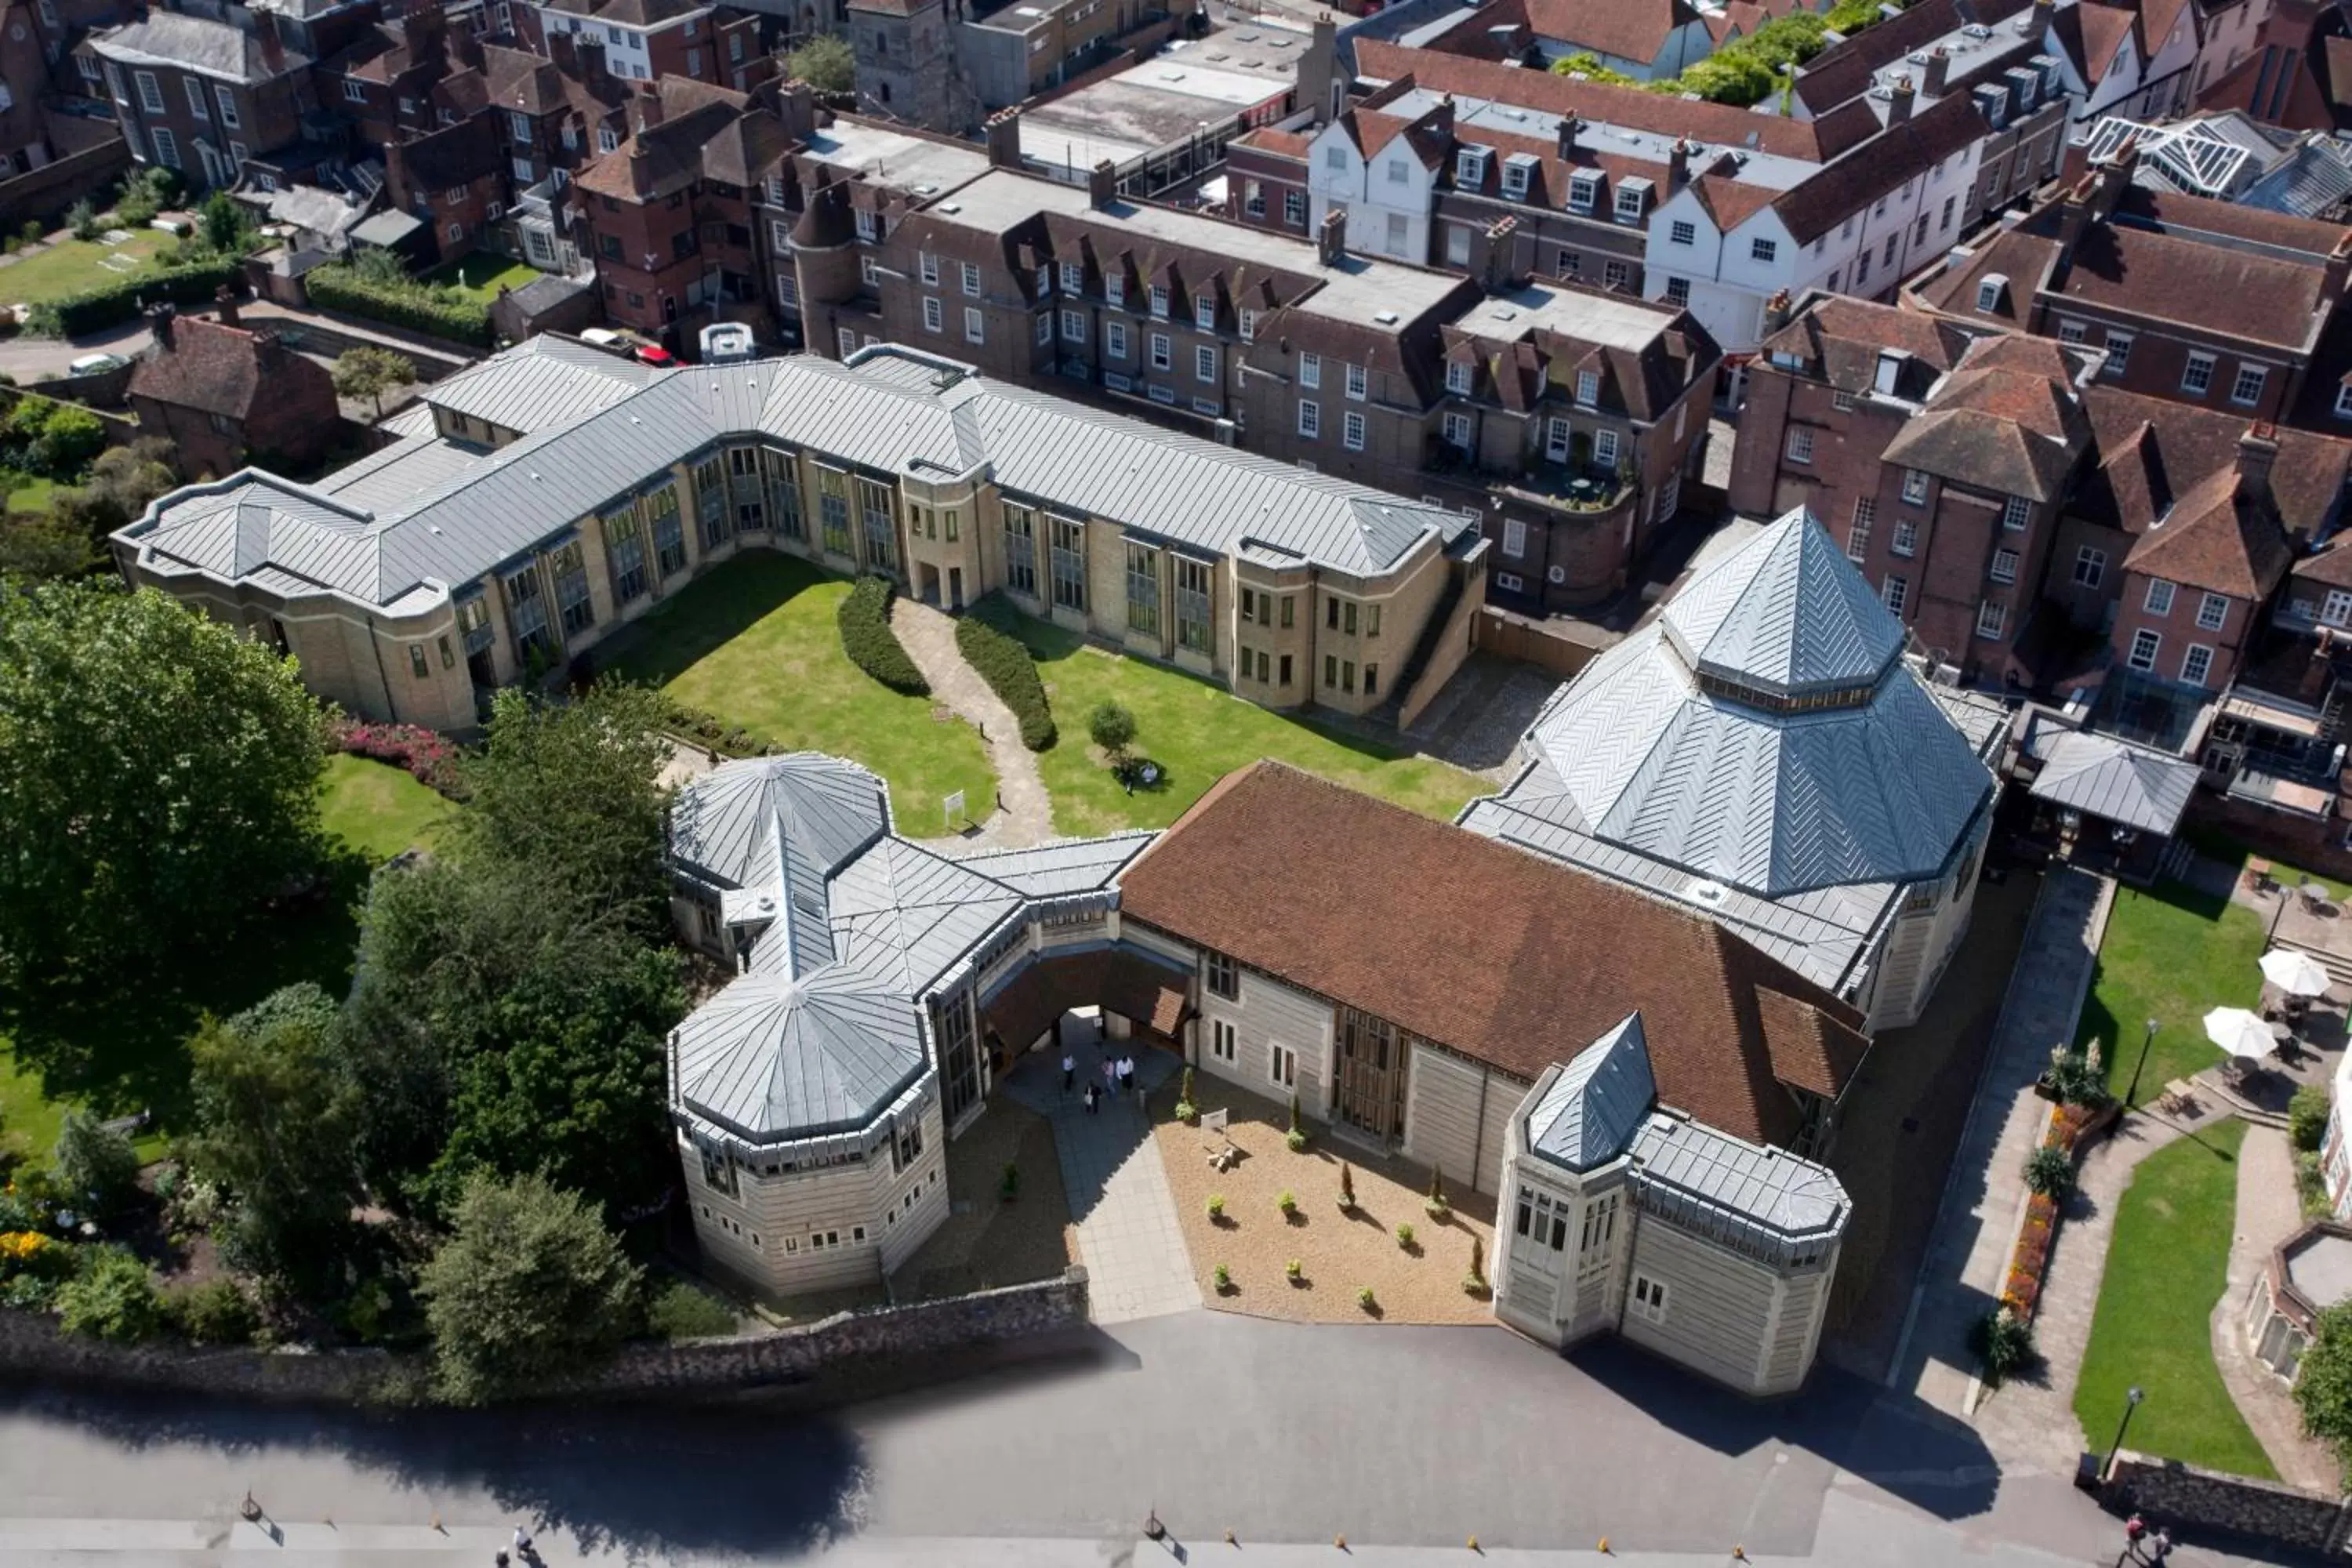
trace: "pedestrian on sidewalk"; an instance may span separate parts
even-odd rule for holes
[[[1105,1056],[1101,1065],[1104,1094],[1108,1095],[1114,1094],[1118,1087],[1116,1059]]]
[[[1074,1091],[1076,1085],[1076,1066],[1074,1055],[1066,1050],[1061,1062],[1063,1076],[1063,1092],[1065,1096]]]
[[[528,1562],[533,1554],[532,1540],[529,1531],[520,1523],[514,1529],[512,1542],[513,1550],[518,1556]]]
[[[1088,1114],[1094,1114],[1097,1109],[1099,1091],[1097,1086],[1090,1081],[1086,1087],[1084,1097],[1086,1109]]]
[[[2126,1519],[2124,1528],[2126,1539],[2125,1552],[2118,1558],[2118,1565],[2127,1561],[2135,1563],[2142,1562],[2141,1544],[2147,1530],[2144,1520],[2137,1511]]]
[[[2173,1546],[2168,1527],[2158,1527],[2151,1542],[2149,1559],[2152,1564],[2161,1565],[2167,1563]]]

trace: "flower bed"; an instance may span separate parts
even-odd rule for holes
[[[2015,1242],[2001,1296],[2002,1302],[2023,1322],[2030,1323],[2034,1314],[2063,1213],[2057,1199],[2038,1194],[2029,1199],[2025,1218]],[[2120,1116],[2120,1108],[2111,1103],[2095,1107],[2066,1102],[2057,1107],[2050,1118],[2042,1146],[2060,1149],[2075,1157],[2089,1139],[2111,1125]]]
[[[433,731],[409,724],[383,724],[344,719],[334,727],[333,741],[339,751],[399,766],[421,783],[450,799],[463,799],[464,786],[457,764],[457,750],[446,737]]]

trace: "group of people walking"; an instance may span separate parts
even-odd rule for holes
[[[1101,1081],[1098,1085],[1090,1078],[1084,1087],[1083,1097],[1087,1113],[1097,1113],[1102,1100],[1111,1096],[1140,1092],[1137,1082],[1135,1060],[1130,1053],[1111,1057],[1098,1044],[1097,1048]],[[1066,1047],[1061,1063],[1063,1074],[1063,1092],[1066,1096],[1077,1091],[1077,1064],[1075,1052]]]

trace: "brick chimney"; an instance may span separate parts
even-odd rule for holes
[[[2257,422],[2250,426],[2239,439],[2235,466],[2240,481],[2240,496],[2267,499],[2270,492],[2272,469],[2279,451],[2275,426],[2266,422]]]
[[[1017,106],[1003,110],[988,118],[983,124],[985,142],[991,165],[995,168],[1016,170],[1022,167],[1020,124],[1021,111]]]
[[[1483,231],[1474,230],[1472,247],[1472,274],[1488,292],[1499,292],[1513,286],[1515,281],[1510,262],[1517,224],[1516,217],[1506,216]]]
[[[2113,153],[2092,167],[2089,197],[2094,217],[2105,222],[2114,212],[2125,189],[2129,186],[2139,155],[2137,134],[2127,135]]]
[[[1949,62],[1948,52],[1940,45],[1930,51],[1922,71],[1921,91],[1931,96],[1941,94],[1945,88]]]
[[[1346,257],[1347,212],[1344,207],[1334,205],[1328,207],[1318,230],[1317,238],[1319,264],[1328,268],[1338,266]]]
[[[1788,324],[1792,316],[1792,302],[1789,290],[1781,289],[1768,300],[1765,307],[1764,322],[1764,335],[1769,336],[1779,331]]]
[[[285,63],[285,51],[278,29],[278,18],[274,12],[257,8],[251,13],[264,63],[275,73],[283,70]]]
[[[1117,202],[1118,195],[1118,181],[1115,165],[1108,159],[1097,163],[1088,172],[1087,185],[1090,206],[1097,210],[1107,210]]]
[[[485,61],[481,36],[475,21],[468,17],[461,17],[452,25],[449,36],[449,52],[460,66],[478,70],[484,68]]]
[[[786,135],[798,143],[812,139],[816,128],[816,91],[811,84],[796,79],[782,85],[776,95],[776,111]]]
[[[230,285],[224,283],[216,289],[215,300],[218,320],[224,325],[234,328],[239,325],[237,295]]]
[[[1577,148],[1578,137],[1582,128],[1580,118],[1571,111],[1560,120],[1559,127],[1558,156],[1564,162],[1572,162]]]
[[[2091,225],[2094,216],[2093,206],[2096,180],[2095,174],[2086,174],[2067,189],[2063,197],[2058,237],[2059,254],[2056,264],[2060,268],[2070,266],[2074,254]]]
[[[153,307],[150,313],[152,334],[156,342],[168,352],[175,348],[174,338],[175,307],[168,302]]]
[[[1890,83],[1890,98],[1885,122],[1889,127],[1906,122],[1910,117],[1915,104],[1916,91],[1912,79],[1906,73],[1894,77]]]

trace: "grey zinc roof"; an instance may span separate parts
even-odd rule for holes
[[[1118,873],[1158,836],[1151,830],[1138,830],[1091,839],[1073,839],[1030,847],[995,851],[964,858],[959,863],[1008,886],[1030,899],[1057,898],[1097,890],[1109,885]]]
[[[799,1138],[861,1127],[923,1072],[927,1061],[913,999],[872,974],[838,965],[801,977],[781,973],[755,973],[738,979],[688,1016],[672,1034],[677,1086],[689,1107],[747,1140],[760,1142],[784,1129]]]
[[[674,860],[727,884],[748,888],[766,875],[772,829],[779,818],[798,853],[830,876],[890,829],[887,795],[879,778],[856,764],[812,752],[730,763],[696,779],[679,792],[671,808],[670,849]]]
[[[2029,793],[2034,797],[2134,829],[2168,837],[2175,831],[2193,794],[2200,774],[2196,764],[2109,736],[2078,731],[2063,734],[2053,742]]]
[[[1803,549],[1800,572],[1760,573],[1745,569],[1788,548],[1791,527],[1820,534],[1819,524],[1800,511],[1769,529],[1690,587],[1706,594],[1678,632],[1676,608],[1601,655],[1540,714],[1528,736],[1574,810],[1567,826],[1723,886],[1771,899],[1836,885],[1917,881],[1937,876],[1993,787],[1990,769],[1898,653],[1900,631],[1874,596],[1859,603],[1850,587],[1805,581],[1815,573],[1861,579],[1841,552]],[[1751,687],[1801,690],[1870,681],[1858,700],[1792,711],[1700,688],[1701,669]],[[1718,573],[1740,566],[1735,585],[1769,587],[1760,598],[1718,591]],[[1816,616],[1834,623],[1819,636],[1802,625]]]
[[[313,61],[297,51],[281,48],[273,60],[257,36],[226,23],[177,12],[156,10],[131,23],[93,35],[91,46],[102,58],[132,65],[173,68],[241,82],[256,82],[307,71]]]
[[[429,405],[485,420],[499,427],[528,432],[572,424],[619,401],[649,384],[660,372],[569,339],[543,333],[427,387],[421,396]]]
[[[436,434],[428,414],[421,433],[410,435],[328,476],[317,488],[343,504],[378,513],[394,510],[420,495],[441,487],[490,456],[491,448],[478,444],[445,439]]]
[[[1667,634],[1690,663],[1704,672],[1780,693],[1852,686],[1877,679],[1903,648],[1903,629],[1827,533],[1801,508],[1790,511],[1697,576],[1670,601],[1662,618]]]
[[[1134,531],[1214,554],[1271,547],[1359,576],[1386,573],[1426,537],[1448,543],[1476,524],[1461,515],[987,380],[903,350],[875,351],[848,366],[809,355],[656,373],[601,407],[601,370],[551,352],[510,350],[470,373],[483,405],[530,420],[526,391],[560,383],[576,410],[408,500],[362,506],[252,469],[232,478],[242,501],[369,539],[373,548],[323,579],[267,552],[245,570],[267,563],[376,605],[423,582],[461,584],[493,571],[618,498],[662,481],[670,466],[724,437],[772,437],[827,460],[935,479],[990,465],[998,484],[1046,506],[1104,518]],[[233,576],[219,552],[198,558],[185,527],[219,510],[222,485],[191,487],[163,498],[119,536],[171,564]]]
[[[1751,1144],[1716,1129],[1668,1113],[1653,1113],[1634,1143],[1635,1180],[1643,1208],[1756,1254],[1783,1258],[1837,1238],[1851,1215],[1851,1201],[1836,1176],[1826,1168],[1780,1150]]]
[[[1538,1155],[1580,1173],[1618,1158],[1630,1146],[1656,1100],[1656,1087],[1641,1018],[1636,1012],[1583,1050],[1568,1063],[1529,1114],[1527,1130],[1528,1147]]]

